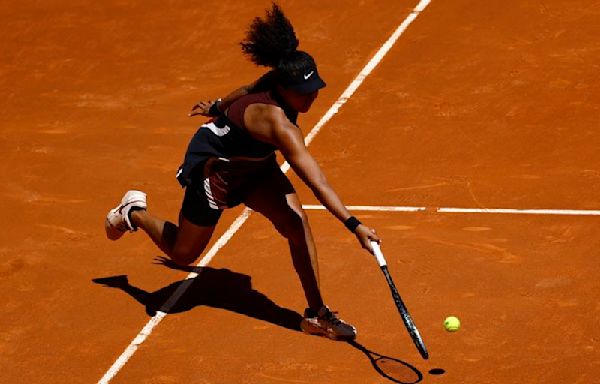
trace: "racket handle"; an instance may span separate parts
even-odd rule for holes
[[[378,243],[374,241],[371,241],[371,245],[373,249],[375,257],[380,267],[386,266],[387,264],[383,254],[380,247]]]

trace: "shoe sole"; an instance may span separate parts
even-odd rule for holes
[[[303,321],[300,326],[300,327],[305,334],[324,337],[336,341],[352,341],[356,339],[356,335],[348,336],[336,335],[323,330],[320,328],[309,325],[307,326]]]

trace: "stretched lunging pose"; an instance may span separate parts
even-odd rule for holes
[[[253,84],[236,90],[220,102],[201,102],[194,107],[191,114],[214,115],[213,119],[200,127],[190,142],[176,177],[186,189],[177,225],[154,216],[147,210],[146,193],[139,191],[127,191],[119,205],[108,213],[105,224],[108,239],[116,240],[128,231],[136,231],[139,227],[176,263],[186,265],[195,261],[206,247],[223,210],[242,203],[267,217],[281,235],[287,239],[295,269],[300,279],[308,304],[301,327],[306,333],[323,335],[335,340],[356,338],[356,329],[339,318],[324,304],[319,287],[319,275],[316,250],[307,217],[292,185],[280,169],[275,159],[275,151],[279,150],[297,174],[312,191],[318,200],[355,235],[362,246],[372,252],[370,240],[379,241],[375,231],[362,224],[347,211],[315,160],[306,148],[302,134],[296,123],[298,114],[307,112],[325,84],[319,75],[314,59],[307,53],[296,49],[299,44],[292,25],[275,3],[264,19],[256,18],[251,25],[241,49],[257,65],[269,67],[270,71]]]

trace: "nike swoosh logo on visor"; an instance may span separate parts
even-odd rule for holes
[[[314,70],[309,73],[305,75],[304,74],[304,79],[307,80],[314,74]]]

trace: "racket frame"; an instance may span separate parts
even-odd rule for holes
[[[395,304],[406,328],[412,340],[423,359],[428,359],[429,355],[421,336],[410,314],[399,293],[389,272],[385,258],[381,250],[380,245],[376,242],[371,242],[372,248],[373,246],[374,255],[385,277],[393,298]]]

